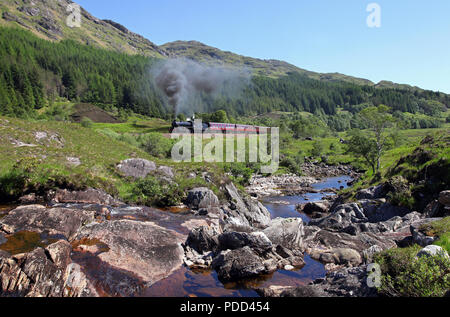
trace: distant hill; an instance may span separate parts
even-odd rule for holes
[[[208,63],[220,63],[251,68],[257,75],[272,77],[278,77],[293,72],[297,72],[310,78],[328,82],[342,81],[360,85],[375,85],[369,80],[336,73],[318,73],[302,69],[286,62],[277,60],[264,60],[243,56],[230,52],[223,51],[196,41],[177,41],[158,46],[147,39],[128,30],[125,26],[110,20],[100,20],[82,8],[82,19],[81,28],[71,28],[66,25],[67,7],[73,1],[67,0],[0,0],[0,6],[1,14],[0,25],[9,26],[18,26],[29,30],[42,38],[53,41],[65,39],[72,39],[84,44],[96,46],[130,54],[139,54],[152,57],[163,58],[170,56],[184,57]],[[384,87],[380,83],[378,87]]]
[[[329,81],[344,81],[361,85],[374,85],[371,81],[364,79],[357,78],[337,73],[323,74],[317,73],[302,69],[283,61],[275,60],[263,60],[244,56],[229,52],[223,51],[196,41],[176,41],[165,44],[161,46],[170,56],[185,57],[198,61],[208,63],[230,64],[235,66],[248,67],[252,69],[256,75],[272,77],[278,77],[293,72],[297,72],[310,78],[318,80]]]

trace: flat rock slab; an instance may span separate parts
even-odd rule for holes
[[[115,199],[110,195],[102,191],[94,189],[90,189],[83,191],[71,191],[58,189],[54,195],[53,201],[57,203],[68,203],[89,204],[93,204],[114,206],[118,206],[124,204],[119,201]]]
[[[208,226],[213,223],[217,222],[217,221],[207,217],[202,217],[196,216],[189,212],[175,213],[170,212],[148,207],[135,207],[127,206],[129,207],[111,208],[111,220],[132,220],[144,222],[152,222],[160,226],[170,230],[173,230],[187,237],[190,231],[194,228],[204,226]]]
[[[13,210],[6,216],[0,220],[0,229],[9,234],[13,234],[22,231],[31,231],[39,233],[47,233],[51,235],[61,235],[70,240],[83,225],[92,222],[94,219],[95,213],[91,211],[63,208],[55,208],[47,209],[46,207],[39,205],[32,205],[28,206],[22,206]]]
[[[140,278],[149,286],[166,277],[181,267],[183,263],[184,252],[181,245],[185,240],[185,236],[152,223],[145,223],[128,220],[120,220],[96,224],[92,224],[82,228],[76,238],[77,241],[98,240],[107,245],[109,250],[98,255],[101,260],[113,267],[132,273]]]
[[[342,264],[342,262],[354,262],[353,265],[360,261],[354,252],[350,253],[350,249],[358,253],[363,257],[365,251],[374,246],[377,246],[381,250],[396,248],[398,244],[388,236],[383,236],[382,234],[362,233],[357,236],[353,236],[345,233],[338,233],[311,227],[308,227],[305,242],[307,247],[307,251],[313,259],[328,263],[333,262],[337,264]],[[335,252],[345,250],[346,255],[340,254],[343,252]],[[334,259],[337,261],[327,261]]]

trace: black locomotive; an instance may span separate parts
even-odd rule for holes
[[[171,134],[176,128],[184,128],[189,129],[190,133],[194,133],[195,131],[205,133],[205,132],[214,133],[220,133],[251,134],[260,134],[267,133],[269,129],[262,127],[247,125],[236,124],[224,123],[215,123],[213,122],[203,123],[197,127],[194,126],[194,121],[178,122],[174,121],[170,130]]]

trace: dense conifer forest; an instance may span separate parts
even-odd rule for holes
[[[36,110],[49,105],[57,98],[64,98],[76,102],[83,102],[106,106],[113,106],[145,115],[162,118],[168,118],[172,111],[165,106],[164,98],[152,80],[151,67],[160,60],[154,58],[124,54],[80,44],[70,40],[52,42],[41,39],[27,31],[13,28],[1,27],[0,35],[0,114],[19,117],[35,117]],[[218,94],[214,96],[198,94],[192,101],[192,112],[211,112],[224,109],[232,116],[244,115],[248,116],[264,114],[276,111],[289,112],[307,112],[327,116],[330,125],[337,130],[345,130],[351,122],[351,115],[370,105],[386,104],[399,116],[403,113],[419,114],[429,117],[430,122],[412,122],[409,127],[431,127],[435,125],[431,117],[445,110],[450,104],[450,96],[438,92],[410,89],[377,88],[373,86],[362,86],[345,82],[326,82],[308,78],[298,73],[291,73],[278,78],[255,76],[242,92],[232,97]],[[337,113],[344,108],[346,114]]]

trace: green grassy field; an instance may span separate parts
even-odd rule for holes
[[[29,173],[33,183],[47,183],[54,179],[63,179],[70,183],[101,188],[119,197],[126,199],[131,197],[130,191],[134,184],[118,175],[114,168],[121,160],[136,157],[152,160],[159,164],[173,167],[182,177],[192,171],[201,173],[206,170],[217,179],[219,184],[225,172],[230,172],[237,182],[245,184],[252,172],[258,172],[260,165],[237,164],[233,167],[224,163],[175,163],[166,155],[150,155],[152,148],[147,153],[142,143],[150,135],[169,140],[170,121],[136,115],[131,115],[123,123],[91,123],[89,128],[85,128],[81,124],[48,120],[25,120],[2,117],[0,123],[1,138],[0,143],[0,175],[6,175],[16,168],[29,167],[33,169]],[[323,151],[313,159],[320,160],[325,159],[328,164],[351,164],[358,168],[364,168],[363,161],[346,153],[346,147],[340,141],[346,134],[340,133],[333,136],[315,138],[311,141],[293,138],[288,134],[282,134],[280,147],[281,157],[288,156],[296,157],[300,152],[302,156],[311,157],[316,143],[320,143]],[[386,173],[400,158],[413,151],[427,135],[441,137],[450,134],[450,125],[448,123],[443,129],[399,130],[399,137],[401,144],[385,153],[382,158],[382,173]],[[52,105],[65,117],[70,117],[75,104],[61,101]],[[436,155],[449,159],[448,148],[444,148]],[[67,158],[77,158],[82,163],[78,166],[72,166]],[[371,176],[371,172],[367,172],[358,186],[363,186]],[[282,174],[292,172],[282,165],[276,174]],[[36,132],[44,132],[48,135],[41,140],[36,139]],[[248,138],[246,138],[246,158],[248,154]],[[48,113],[51,109],[41,109],[41,113]],[[34,146],[17,146],[18,141],[24,145],[29,144]],[[203,140],[204,148],[211,140]]]

